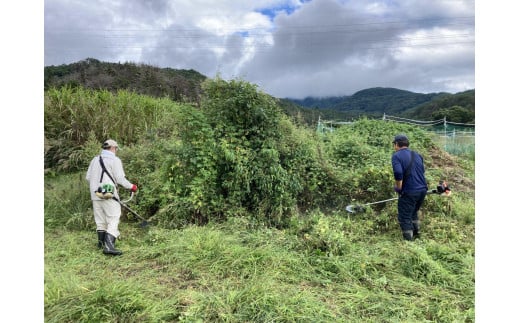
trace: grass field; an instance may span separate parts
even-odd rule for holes
[[[323,136],[316,136],[315,130],[295,123],[283,113],[273,98],[257,91],[256,86],[237,80],[228,82],[218,79],[205,82],[201,105],[197,106],[138,96],[134,93],[65,89],[47,91],[45,99],[44,268],[44,320],[48,322],[475,322],[475,158],[452,156],[433,143],[428,133],[416,126],[363,118]],[[118,257],[105,256],[97,247],[97,238],[85,172],[92,157],[100,152],[100,142],[110,137],[125,144],[119,154],[131,182],[138,181],[139,194],[129,205],[145,216],[154,216],[149,228],[140,228],[139,221],[126,215],[118,228],[122,233],[116,244],[124,253]],[[422,237],[412,242],[404,241],[397,221],[395,201],[371,207],[362,213],[349,214],[344,207],[352,202],[362,204],[395,196],[390,161],[393,152],[392,137],[406,132],[414,150],[421,152],[427,170],[425,174],[431,189],[446,178],[453,189],[450,197],[429,194],[422,208]]]
[[[471,135],[465,135],[451,136],[437,135],[433,136],[435,143],[449,153],[453,155],[462,156],[466,156],[470,157],[474,159],[475,155],[475,134]]]
[[[116,246],[125,253],[119,257],[106,256],[96,247],[97,237],[94,229],[50,228],[45,229],[45,322],[474,322],[474,209],[463,207],[459,209],[452,207],[468,197],[454,197],[454,201],[431,199],[438,211],[423,214],[424,236],[412,243],[403,241],[395,219],[390,214],[395,205],[390,205],[378,215],[371,213],[352,216],[340,211],[327,214],[316,212],[297,218],[289,228],[282,230],[253,225],[248,219],[233,218],[225,223],[207,225],[203,227],[191,226],[181,230],[167,230],[151,225],[143,229],[138,222],[125,221],[120,225],[121,237]],[[85,214],[85,226],[94,228],[93,221]]]

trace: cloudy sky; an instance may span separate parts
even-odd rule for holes
[[[253,1],[235,0],[44,0],[44,66],[72,63],[89,57],[108,62],[132,62],[179,69],[193,69],[209,77],[219,76],[225,79],[240,78],[258,85],[260,89],[276,97],[290,97],[351,95],[357,91],[372,87],[392,87],[422,93],[443,91],[453,93],[475,88],[475,0],[257,0]]]

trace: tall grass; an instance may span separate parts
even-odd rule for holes
[[[86,172],[63,175],[55,177],[48,176],[45,180],[44,217],[44,222],[46,227],[65,227],[69,229],[86,229],[93,222],[92,205],[88,184],[85,178],[86,173]]]
[[[171,119],[170,114],[178,110],[178,105],[167,98],[159,99],[141,95],[124,90],[115,93],[105,90],[91,90],[80,87],[73,88],[63,87],[59,89],[53,88],[45,91],[44,104],[44,128],[47,146],[46,151],[46,167],[53,167],[59,170],[70,171],[81,169],[89,160],[91,151],[85,148],[93,142],[99,143],[109,138],[114,139],[124,146],[137,143],[147,135],[151,133],[160,133],[160,126],[164,124],[164,120]]]

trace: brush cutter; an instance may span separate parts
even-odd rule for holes
[[[143,221],[141,222],[140,226],[143,228],[144,228],[148,226],[148,220],[145,219],[129,207],[125,204],[128,202],[133,198],[134,194],[134,192],[132,192],[129,199],[122,201],[115,197],[111,197],[115,200],[123,207],[131,213]]]
[[[383,203],[399,199],[396,197],[392,198],[375,202],[373,202],[361,205],[357,205],[351,204],[346,206],[346,211],[350,213],[364,212],[366,207],[366,206]],[[451,190],[448,185],[446,181],[440,181],[439,184],[436,189],[432,189],[432,190],[427,192],[427,196],[429,194],[437,194],[445,196],[447,196],[451,195]]]

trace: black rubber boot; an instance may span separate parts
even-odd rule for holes
[[[104,254],[115,255],[120,255],[123,253],[119,250],[115,249],[115,242],[116,238],[114,236],[107,232],[105,235],[104,246],[103,252]]]
[[[101,230],[97,230],[98,239],[98,243],[97,245],[99,249],[103,248],[104,244],[105,237],[106,231]]]
[[[420,221],[418,220],[416,221],[412,221],[413,227],[413,238],[416,239],[420,238]]]
[[[413,231],[411,230],[405,230],[407,231],[402,231],[403,236],[404,240],[411,241],[413,240]]]

